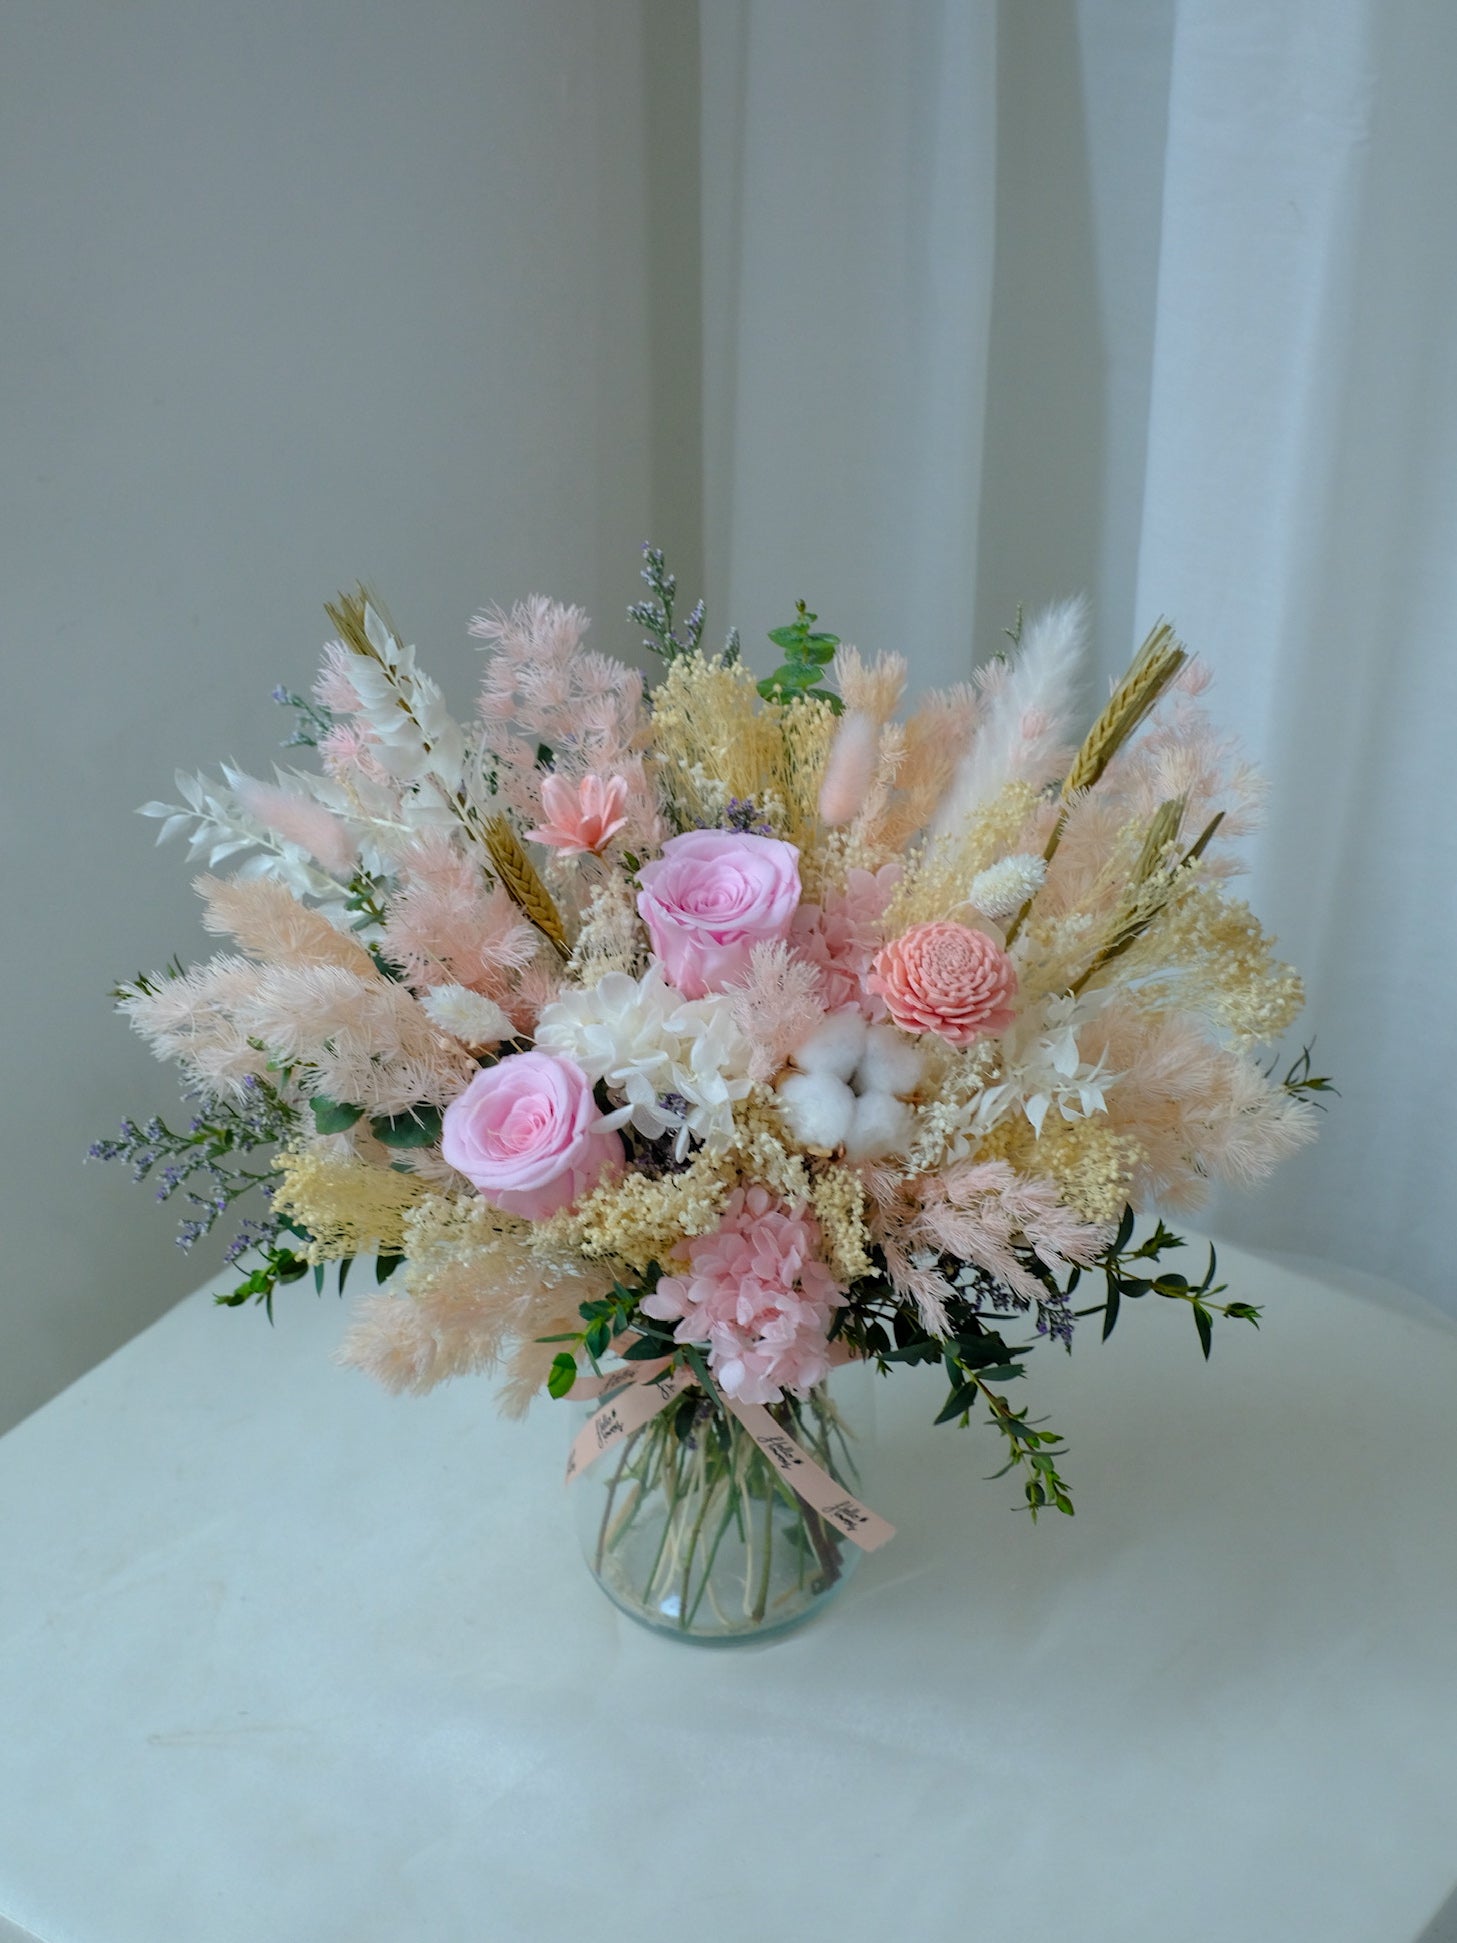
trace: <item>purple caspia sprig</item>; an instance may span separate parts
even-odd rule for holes
[[[87,1159],[125,1162],[137,1183],[153,1178],[156,1201],[166,1203],[180,1195],[187,1211],[179,1221],[178,1246],[189,1251],[242,1198],[255,1192],[267,1202],[275,1185],[271,1169],[240,1165],[236,1157],[252,1155],[289,1137],[299,1125],[298,1114],[264,1078],[248,1075],[236,1099],[203,1093],[191,1095],[198,1109],[183,1130],[172,1129],[158,1115],[141,1124],[126,1118],[115,1137],[96,1141],[88,1148]],[[245,1219],[225,1258],[232,1264],[251,1248],[266,1246],[278,1232],[278,1222],[272,1215]]]
[[[727,830],[767,837],[774,836],[774,830],[757,805],[750,799],[740,799],[735,797],[729,799],[720,817],[720,826]]]

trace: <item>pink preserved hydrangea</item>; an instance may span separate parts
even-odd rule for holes
[[[899,863],[888,863],[873,873],[859,867],[848,870],[843,890],[827,889],[820,904],[802,904],[795,914],[790,940],[796,955],[817,967],[823,975],[822,995],[827,1012],[853,1004],[874,1021],[886,1017],[885,1000],[867,990],[865,980],[884,935],[883,916],[903,872]]]
[[[691,1266],[684,1275],[663,1277],[642,1305],[647,1315],[677,1322],[676,1341],[708,1345],[710,1369],[726,1395],[750,1403],[780,1402],[786,1389],[802,1397],[829,1372],[828,1335],[833,1310],[845,1301],[827,1266],[816,1254],[820,1228],[812,1216],[790,1207],[757,1184],[732,1195],[716,1230],[686,1243]]]

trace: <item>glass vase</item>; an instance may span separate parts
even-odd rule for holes
[[[801,1624],[824,1607],[844,1585],[860,1557],[860,1549],[795,1493],[740,1420],[695,1387],[604,1455],[573,1483],[578,1530],[587,1565],[608,1597],[628,1616],[657,1631],[700,1643],[729,1643],[768,1638]],[[768,1407],[777,1425],[849,1494],[860,1497],[873,1411],[869,1370],[850,1364],[806,1394]]]

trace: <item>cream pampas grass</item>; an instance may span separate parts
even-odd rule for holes
[[[204,875],[195,880],[194,888],[204,901],[203,926],[211,933],[231,936],[255,959],[293,965],[335,965],[368,979],[380,978],[366,948],[354,937],[340,930],[319,912],[300,903],[282,884],[270,879],[223,879]]]
[[[994,797],[1011,781],[1026,781],[1036,789],[1061,775],[1072,753],[1074,715],[1080,696],[1089,615],[1085,601],[1076,598],[1043,612],[1027,624],[1013,658],[993,662],[977,674],[982,696],[981,716],[970,749],[965,753],[931,827],[936,835],[955,831],[978,805]]]

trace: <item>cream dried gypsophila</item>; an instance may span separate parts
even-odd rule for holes
[[[682,1161],[693,1141],[719,1150],[730,1142],[734,1133],[733,1105],[748,1095],[752,1046],[734,1021],[731,1000],[719,993],[688,1001],[668,983],[660,965],[654,963],[639,980],[614,971],[587,990],[567,993],[542,1011],[536,1033],[537,1046],[568,1057],[630,1107],[629,1123],[648,1140],[674,1131],[676,1157]]]

